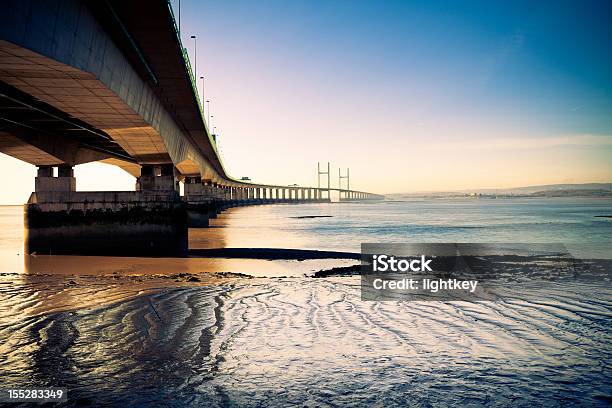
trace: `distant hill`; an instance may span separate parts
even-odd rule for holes
[[[426,191],[407,193],[386,194],[387,197],[391,199],[426,197],[441,197],[487,196],[522,197],[559,197],[582,196],[612,196],[612,183],[587,183],[583,184],[561,184],[541,185],[510,188],[498,188],[471,189],[452,191]]]

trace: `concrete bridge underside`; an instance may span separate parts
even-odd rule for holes
[[[206,226],[209,218],[228,206],[265,203],[330,201],[329,189],[254,184],[234,179],[226,172],[202,113],[189,63],[185,56],[168,1],[146,0],[90,2],[81,0],[10,0],[3,3],[0,18],[0,151],[39,167],[34,191],[26,207],[29,252],[127,254],[182,255],[186,253],[187,225]],[[76,192],[72,166],[93,161],[100,161],[117,165],[137,178],[136,191],[110,193]],[[354,191],[343,191],[346,200],[381,199],[377,195]],[[178,181],[185,181],[185,196],[179,197]]]

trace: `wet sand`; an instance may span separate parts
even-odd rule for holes
[[[0,249],[0,256],[6,254],[0,275],[0,368],[5,386],[66,386],[69,390],[69,406],[150,406],[162,403],[171,406],[330,406],[378,405],[393,406],[539,406],[548,401],[550,406],[608,406],[612,399],[610,377],[611,312],[610,289],[599,282],[555,282],[525,291],[508,286],[496,302],[367,302],[361,298],[359,277],[353,275],[357,261],[343,238],[330,242],[339,232],[326,226],[317,229],[318,241],[287,227],[316,222],[316,218],[280,219],[276,225],[260,224],[248,217],[271,210],[264,206],[221,214],[211,228],[189,231],[193,258],[126,258],[17,255],[22,241],[22,218],[13,219],[14,229]],[[309,251],[319,247],[338,251]],[[313,205],[304,215],[315,214]]]
[[[9,247],[0,248],[3,261],[0,267],[0,324],[9,323],[24,316],[36,316],[64,311],[93,308],[124,301],[170,289],[224,284],[246,279],[272,277],[297,277],[312,276],[317,272],[355,265],[360,257],[358,253],[310,250],[291,248],[228,248],[223,246],[236,241],[236,236],[243,233],[239,225],[235,224],[236,211],[230,210],[211,220],[211,228],[190,229],[190,256],[186,258],[153,258],[53,255],[23,255],[22,250],[23,234],[22,217],[16,217],[8,228],[7,235],[12,235]],[[285,244],[297,247],[302,243],[285,239]],[[16,214],[21,211],[21,207],[14,207]]]

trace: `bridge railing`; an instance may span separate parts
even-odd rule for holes
[[[202,121],[206,129],[206,133],[213,147],[216,152],[216,144],[212,138],[209,128],[209,124],[206,122],[203,105],[201,101],[197,87],[197,79],[191,65],[188,50],[183,45],[180,33],[172,7],[171,1],[167,1],[169,11],[171,18],[173,30],[180,47],[184,63],[187,69],[189,81],[196,100]]]

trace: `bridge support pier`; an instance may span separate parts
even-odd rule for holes
[[[145,166],[138,180],[139,191],[127,192],[77,192],[72,167],[63,165],[58,168],[58,177],[53,177],[53,168],[40,166],[35,183],[35,189],[24,208],[27,253],[50,254],[137,256],[185,256],[187,252],[187,214],[186,207],[175,188],[174,168],[164,167],[152,169]]]
[[[189,226],[195,228],[209,226],[209,219],[216,218],[219,213],[226,209],[243,204],[247,200],[248,190],[224,185],[220,185],[209,180],[201,180],[201,178],[192,176],[185,179],[185,198],[188,208]]]

